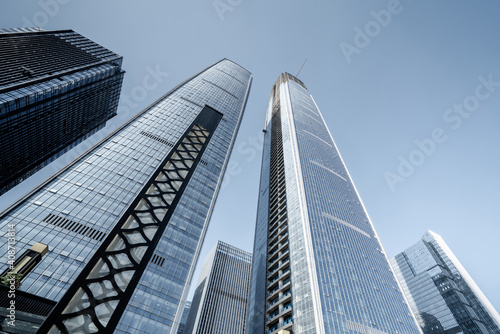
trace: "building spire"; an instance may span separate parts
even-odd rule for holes
[[[296,75],[297,79],[302,69],[307,61],[307,58],[305,58],[305,60],[297,73]]]

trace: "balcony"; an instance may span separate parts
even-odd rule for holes
[[[279,309],[277,309],[277,310],[270,314],[269,316],[269,320],[271,320],[277,316],[280,312],[279,313]]]
[[[275,292],[279,290],[281,286],[278,283],[276,286],[272,288],[269,292],[269,296],[272,296]]]
[[[272,333],[280,327],[279,325],[281,324],[277,323],[275,324],[271,327],[269,328],[268,332],[269,334]]]
[[[291,260],[290,259],[286,254],[289,254],[287,253],[279,252],[277,257],[273,257],[273,261],[268,265],[269,271],[268,276],[272,274],[276,269],[277,268],[281,267],[285,263],[286,263]],[[280,263],[278,265],[278,262],[282,262]]]
[[[280,235],[276,238],[274,238],[274,240],[271,244],[269,248],[272,249],[277,245],[275,244],[282,244],[286,241],[288,240],[288,232],[284,232],[286,233]],[[270,256],[274,255],[274,252],[270,255]]]
[[[271,257],[277,252],[283,249],[285,245],[288,246],[288,239],[284,239],[285,242],[280,245],[279,243],[274,244],[274,245],[269,248],[270,251],[269,256],[271,256]]]
[[[285,254],[286,250],[285,250],[281,252],[276,252],[276,251],[271,254],[269,254],[269,262],[268,266],[272,266],[277,261]]]
[[[279,302],[280,297],[279,299],[278,295],[275,299],[270,302],[268,307],[270,307],[274,305],[278,302]]]
[[[271,266],[279,260],[280,256],[279,253],[277,256],[273,257],[272,256],[269,260],[268,266]]]
[[[278,270],[279,266],[280,265],[277,265],[275,266],[269,270],[268,276],[271,275]]]
[[[269,334],[276,334],[281,330],[286,330],[290,332],[292,332],[293,323],[291,314],[289,317],[285,318],[283,322],[279,322],[275,324],[273,323],[272,327],[269,327],[269,330],[266,332]]]
[[[267,300],[271,300],[272,299],[276,296],[278,292],[282,291],[287,288],[289,292],[290,291],[289,287],[291,283],[290,282],[291,278],[290,277],[290,272],[289,270],[286,272],[281,273],[283,274],[275,276],[273,279],[268,285],[268,289],[269,294],[267,296]],[[278,283],[275,283],[278,279],[283,280]]]
[[[276,252],[271,255],[270,256],[270,261],[269,266],[273,265],[277,261],[282,260],[282,259],[285,255],[289,254],[289,249],[287,248],[285,249],[284,249],[280,252],[276,253]]]
[[[285,280],[283,282],[280,287],[282,287],[286,285],[290,282],[290,277]]]
[[[285,229],[287,228],[287,216],[285,215],[279,220],[269,227],[270,237],[270,238],[274,237],[274,234],[277,230],[278,228],[278,232],[280,232]]]
[[[268,273],[268,277],[273,275],[276,271],[283,268],[289,264],[289,257],[287,256],[281,256],[276,259],[280,259],[279,263],[275,263],[278,261],[274,261],[273,264],[272,268],[269,269]]]
[[[274,322],[275,319],[284,317],[282,318],[288,319],[286,318],[291,318],[292,314],[292,305],[291,300],[284,305],[273,310],[268,311],[272,311],[268,318],[267,323],[268,324]],[[282,325],[286,325],[288,322],[287,323],[283,322]]]
[[[271,288],[267,297],[268,300],[272,300],[273,301],[269,303],[269,307],[271,307],[274,303],[274,302],[278,300],[273,300],[278,294],[281,291],[285,289],[288,289],[291,283],[290,282],[290,277],[279,283],[274,286],[268,287],[268,289]]]
[[[273,232],[276,227],[281,226],[284,224],[282,223],[287,223],[287,217],[286,212],[285,210],[285,214],[280,216],[277,214],[273,216],[270,217],[272,217],[269,224],[269,231]]]
[[[270,280],[268,284],[268,286],[271,285],[271,284],[279,279],[280,275],[279,274],[271,278],[270,279]]]
[[[273,270],[273,271],[269,273],[268,281],[269,279],[269,281],[267,285],[268,288],[277,280],[286,276],[289,276],[290,268],[288,265],[289,265],[289,261],[283,263],[279,266],[276,266]],[[275,274],[276,270],[284,267],[287,266],[281,273]]]

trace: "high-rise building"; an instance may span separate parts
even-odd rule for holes
[[[228,244],[219,241],[205,259],[200,275],[185,329],[183,334],[208,334],[231,333],[243,333],[246,325],[247,299],[249,290],[251,267],[251,254]]]
[[[393,268],[419,324],[425,334],[446,334],[463,333],[500,334],[500,316],[441,237],[432,231],[427,231],[419,241],[390,260]]]
[[[186,301],[184,305],[184,309],[180,319],[178,328],[177,333],[178,334],[183,334],[186,324],[189,313],[191,307],[191,303],[190,301]]]
[[[280,75],[272,89],[267,113],[254,247],[247,334],[302,333],[398,333],[403,334],[419,333],[418,327],[395,278],[378,237],[330,133],[314,100],[303,83],[292,75],[285,73]]]
[[[124,73],[121,69],[122,57],[71,30],[44,31],[40,29],[16,28],[18,29],[0,29],[0,145],[0,195],[12,188],[105,126],[106,121],[116,115],[119,97]]]
[[[9,208],[0,215],[0,230],[6,239],[10,225],[14,230],[18,255],[37,243],[48,246],[48,251],[41,246],[36,246],[32,257],[39,263],[18,277],[19,292],[30,298],[30,304],[17,303],[16,315],[34,315],[33,324],[48,316],[44,323],[71,332],[109,332],[116,327],[115,333],[176,333],[193,273],[245,107],[251,83],[251,73],[231,60],[223,59],[190,78],[156,101],[132,119],[85,152],[73,162]],[[7,326],[7,317],[2,324],[3,331]],[[7,300],[3,291],[0,302]]]

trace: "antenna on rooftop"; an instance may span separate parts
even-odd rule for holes
[[[299,70],[296,76],[298,78],[299,75],[307,60],[307,58],[305,58],[305,60]]]

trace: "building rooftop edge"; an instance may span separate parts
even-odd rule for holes
[[[219,62],[226,61],[232,62],[234,64],[240,67],[246,71],[251,75],[252,75],[252,72],[247,69],[238,63],[228,58],[224,58],[226,57],[222,58]]]
[[[279,84],[289,81],[294,81],[302,86],[307,90],[307,88],[303,82],[295,76],[287,72],[282,72],[278,77],[274,85]]]
[[[220,240],[218,240],[216,244],[212,249],[221,249],[221,247],[223,247],[231,249],[241,253],[245,256],[252,256],[252,253],[249,252],[237,247],[227,243]]]

